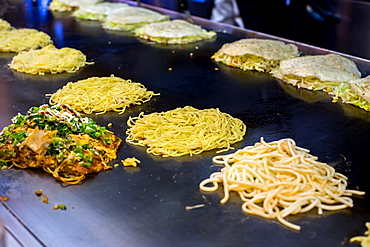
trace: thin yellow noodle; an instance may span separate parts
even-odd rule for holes
[[[226,166],[221,171],[211,174],[209,178],[202,181],[199,186],[201,190],[210,192],[218,189],[217,183],[222,183],[224,187],[224,196],[220,202],[227,203],[231,191],[236,191],[243,202],[242,208],[244,212],[261,216],[267,218],[275,218],[282,224],[294,230],[300,230],[300,226],[285,220],[289,215],[307,212],[317,207],[319,215],[324,210],[337,210],[353,206],[353,200],[348,196],[357,195],[364,195],[365,192],[354,190],[347,190],[347,177],[342,174],[335,172],[334,168],[325,163],[319,162],[317,157],[310,154],[308,149],[297,147],[293,139],[287,138],[267,143],[261,137],[261,141],[252,146],[237,150],[233,154],[215,156],[212,160],[216,164]]]
[[[94,113],[98,114],[102,114],[108,111],[113,111],[121,113],[124,113],[127,108],[132,105],[140,105],[150,100],[154,96],[160,95],[152,91],[148,91],[143,84],[134,82],[112,75],[109,77],[92,77],[74,82],[69,82],[62,88],[53,94],[47,94],[47,96],[51,96],[49,101],[51,105],[61,104],[59,105],[67,104],[74,110],[88,114]]]
[[[0,20],[0,31],[6,30],[10,30],[13,29],[13,28],[10,23],[5,20],[1,19]]]
[[[12,61],[9,65],[10,68],[20,72],[43,75],[48,73],[51,74],[63,73],[64,72],[70,73],[74,73],[82,67],[88,64],[92,64],[92,62],[86,62],[86,56],[80,51],[76,49],[66,47],[59,49],[53,45],[49,44],[41,49],[35,50],[24,51],[13,57]]]
[[[46,46],[52,43],[51,37],[47,34],[41,31],[35,29],[27,28],[23,28],[17,29],[10,27],[3,29],[0,28],[0,52],[18,52],[41,48]],[[0,21],[0,25],[3,23]]]
[[[156,155],[160,155],[164,157],[174,156],[191,155],[214,149],[221,149],[216,152],[220,152],[232,149],[231,145],[242,140],[246,131],[246,126],[242,121],[216,109],[212,109],[199,110],[190,106],[186,106],[165,112],[153,113],[146,115],[142,112],[138,117],[130,117],[127,122],[128,126],[126,142],[132,144],[147,147],[147,152]]]

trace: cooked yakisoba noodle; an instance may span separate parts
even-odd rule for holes
[[[10,23],[5,20],[1,19],[0,20],[0,29],[1,31],[6,30],[11,30],[13,28]]]
[[[76,49],[66,47],[59,49],[53,45],[49,45],[39,50],[33,50],[22,52],[15,56],[9,66],[13,69],[17,71],[32,74],[36,74],[43,75],[47,73],[53,74],[66,72],[69,73],[74,73],[82,67],[88,64],[93,64],[86,61],[86,56],[80,51]]]
[[[314,208],[318,208],[318,213],[322,214],[323,210],[337,210],[353,206],[353,200],[348,196],[357,195],[364,195],[361,191],[347,189],[347,178],[342,174],[335,172],[334,168],[325,163],[319,162],[317,157],[309,154],[309,150],[296,146],[295,141],[289,138],[267,143],[261,137],[261,141],[253,146],[248,146],[231,154],[213,157],[213,163],[225,166],[218,172],[212,174],[200,183],[200,190],[212,192],[218,190],[219,184],[223,184],[224,196],[220,203],[227,203],[231,191],[237,192],[243,202],[242,208],[244,212],[267,218],[275,218],[284,225],[299,231],[301,227],[284,219],[291,214],[304,213]]]
[[[18,52],[41,48],[46,46],[52,43],[51,37],[47,34],[41,31],[34,29],[27,28],[17,29],[12,29],[10,26],[6,29],[2,31],[0,27],[0,52]]]
[[[89,114],[96,112],[101,115],[107,111],[115,111],[121,113],[125,112],[126,108],[132,105],[139,105],[148,101],[154,96],[159,95],[152,91],[148,91],[143,84],[130,81],[132,80],[127,80],[113,76],[107,77],[92,77],[74,82],[69,82],[55,93],[47,96],[51,96],[50,101],[50,105],[59,104],[66,104],[75,110]]]
[[[172,110],[166,112],[154,113],[146,115],[142,112],[138,117],[130,117],[127,122],[129,127],[126,141],[131,144],[143,146],[147,147],[147,152],[156,155],[161,155],[165,157],[172,156],[177,156],[198,154],[204,151],[215,149],[222,149],[219,152],[231,149],[231,145],[242,140],[246,130],[246,126],[241,120],[234,118],[228,114],[220,112],[219,109],[210,109],[200,110],[186,105],[185,107]]]

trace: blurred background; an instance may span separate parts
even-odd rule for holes
[[[370,59],[370,0],[363,1],[343,0],[260,0],[256,1],[246,0],[188,0],[191,14],[197,16],[206,18],[219,22],[223,22],[238,26],[255,31],[258,31],[316,46],[352,55],[363,58]],[[165,0],[141,0],[142,2],[182,12],[181,1]],[[234,5],[239,10],[239,16],[235,16],[234,21],[232,15],[238,14],[230,5]]]
[[[370,0],[258,0],[258,1],[246,0],[140,0],[140,2],[176,11],[180,12],[184,12],[184,1],[186,2],[192,15],[232,25],[251,30],[265,33],[319,47],[347,54],[370,60]],[[47,8],[48,4],[51,0],[0,0],[0,18],[7,11],[11,11],[12,3],[23,2],[28,6],[26,10],[32,12],[37,8],[40,13],[39,18],[43,18],[47,19],[48,12]],[[121,1],[119,0],[103,0],[106,1]],[[33,20],[28,20],[31,25]]]

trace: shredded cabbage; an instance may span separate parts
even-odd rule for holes
[[[120,31],[125,31],[132,32],[141,27],[147,24],[150,24],[147,22],[127,23],[118,23],[107,21],[105,22],[103,22],[102,26],[104,29]]]
[[[322,81],[316,77],[302,77],[289,75],[285,75],[284,78],[288,83],[298,87],[299,88],[304,88],[315,91],[319,91],[321,90],[330,93],[336,89],[341,83],[342,82],[330,81]]]
[[[72,11],[77,8],[72,6],[71,6],[62,2],[63,1],[56,0],[52,0],[50,4],[49,5],[48,9],[52,11],[61,12],[67,12]]]
[[[214,38],[216,34],[214,31],[200,33],[196,35],[180,37],[173,38],[165,37],[158,37],[147,35],[145,31],[145,26],[142,28],[140,28],[136,30],[135,35],[141,38],[153,41],[158,43],[173,44],[186,44],[191,43],[202,40]]]
[[[78,9],[80,10],[76,10],[72,15],[73,16],[80,19],[89,20],[95,20],[102,21],[106,16],[105,14],[101,14],[93,13],[85,11]]]
[[[222,52],[217,52],[211,57],[217,62],[221,62],[229,66],[237,67],[244,70],[244,71],[249,70],[254,70],[262,72],[269,72],[274,68],[278,67],[280,62],[279,60],[272,60],[266,59],[262,57],[250,54],[246,54],[241,56],[231,56],[226,54]]]
[[[350,86],[348,83],[344,82],[345,83],[342,83],[329,94],[333,95],[333,101],[335,102],[339,99],[341,99],[343,103],[351,104],[361,108],[367,111],[370,111],[370,103],[366,101],[363,97],[359,96]]]

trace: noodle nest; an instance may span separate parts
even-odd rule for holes
[[[126,142],[136,145],[144,146],[148,147],[146,152],[156,155],[162,155],[163,157],[199,154],[204,151],[220,148],[224,148],[218,152],[230,150],[232,148],[230,145],[242,140],[246,132],[246,126],[242,121],[227,114],[219,111],[219,109],[211,109],[199,110],[190,106],[179,108],[165,112],[148,114],[140,113],[138,117],[130,117],[127,123],[130,128],[126,131],[127,135]]]
[[[10,23],[5,20],[1,19],[0,20],[0,31],[7,30],[13,29],[12,28],[12,27]]]
[[[33,50],[22,52],[15,56],[9,66],[13,69],[17,71],[32,74],[36,74],[43,75],[46,73],[54,74],[66,72],[69,73],[73,73],[88,64],[93,64],[86,61],[86,56],[80,51],[76,49],[66,47],[59,49],[53,45],[49,45],[39,50]]]
[[[0,29],[0,52],[19,52],[44,47],[52,43],[51,37],[47,34],[41,31],[35,29],[31,29],[27,28],[2,30]]]
[[[115,111],[121,113],[125,112],[126,108],[132,105],[139,105],[148,101],[154,96],[160,94],[156,94],[152,91],[148,91],[141,83],[135,83],[130,80],[125,80],[118,77],[111,76],[109,77],[93,77],[75,82],[76,83],[70,82],[61,89],[60,89],[55,93],[51,95],[50,102],[51,105],[60,104],[68,104],[72,109],[89,114],[96,112],[101,115],[107,111]]]
[[[334,168],[325,163],[317,161],[317,157],[311,155],[307,149],[297,147],[294,141],[289,138],[267,143],[261,137],[261,141],[253,146],[248,146],[231,154],[213,157],[213,163],[225,166],[220,171],[214,173],[200,183],[200,189],[204,191],[217,191],[219,184],[223,184],[224,196],[220,203],[227,203],[231,191],[237,192],[243,202],[242,210],[247,213],[267,218],[275,218],[284,225],[295,230],[300,230],[300,226],[283,219],[289,215],[307,212],[316,207],[321,215],[323,210],[337,210],[353,206],[353,200],[348,196],[357,195],[363,195],[364,192],[346,189],[347,185],[347,177],[336,172]]]

